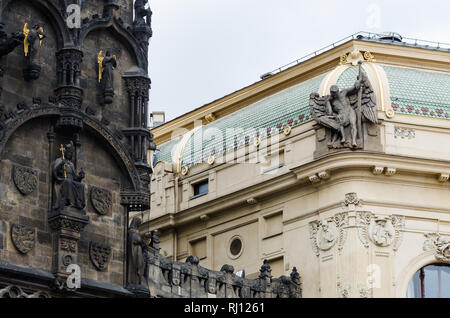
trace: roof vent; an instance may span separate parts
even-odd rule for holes
[[[263,80],[273,75],[272,74],[271,72],[268,73],[266,73],[260,76],[261,79]]]
[[[377,36],[378,40],[384,40],[396,42],[403,42],[403,39],[401,35],[397,33],[393,32],[385,32]]]

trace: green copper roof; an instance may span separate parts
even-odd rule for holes
[[[450,74],[406,68],[383,66],[389,81],[391,93],[392,106],[396,113],[408,114],[427,117],[449,119],[450,115]]]
[[[391,93],[392,107],[397,114],[406,114],[426,117],[450,119],[450,74],[401,67],[397,67],[382,65],[383,68],[388,78]],[[358,74],[359,67],[349,67],[340,77],[337,84],[341,89],[349,87],[353,85]]]
[[[191,167],[207,161],[211,155],[218,157],[242,148],[253,143],[258,136],[262,140],[272,135],[278,134],[288,125],[293,128],[313,120],[310,113],[309,104],[309,97],[312,92],[318,92],[320,85],[326,74],[325,74],[282,91],[255,103],[225,117],[219,119],[205,126],[194,134],[184,147],[181,166]],[[396,113],[437,118],[450,119],[450,74],[407,68],[382,65],[388,78],[391,92],[392,106]],[[360,67],[350,67],[341,74],[337,82],[338,86],[342,89],[354,86]],[[157,155],[157,161],[172,162],[174,150],[182,138],[178,138],[159,146],[160,151]],[[241,129],[235,134],[230,133],[229,129]]]
[[[212,155],[217,157],[248,145],[253,143],[257,135],[263,140],[269,136],[282,131],[287,124],[293,127],[303,124],[312,120],[309,107],[309,95],[313,92],[317,92],[325,74],[282,91],[225,117],[219,119],[199,130],[189,141],[186,145],[182,157],[182,166],[186,166],[190,167],[206,161]],[[242,130],[235,135],[229,129],[239,129]],[[211,137],[215,134],[215,138]]]

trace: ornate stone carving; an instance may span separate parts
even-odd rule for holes
[[[377,246],[382,247],[388,247],[393,245],[393,250],[397,251],[402,241],[404,224],[404,216],[394,215],[390,217],[376,217],[370,212],[358,212],[356,221],[358,228],[358,233],[361,243],[368,249],[370,245],[370,241]]]
[[[358,197],[356,193],[349,193],[345,195],[345,199],[342,205],[343,206],[348,206],[352,204],[353,205],[358,206],[362,206],[361,201]]]
[[[348,284],[344,286],[340,283],[338,281],[337,286],[338,299],[339,298],[349,298],[349,297],[351,286]]]
[[[373,289],[370,288],[364,285],[359,285],[359,288],[360,298],[373,298]]]
[[[348,89],[340,90],[337,85],[333,85],[330,90],[331,94],[323,97],[316,93],[311,94],[310,99],[310,106],[312,115],[318,124],[327,130],[327,138],[328,148],[333,149],[349,148],[356,149],[362,149],[364,146],[364,134],[362,122],[364,120],[373,124],[378,124],[376,97],[367,76],[363,72],[360,65],[360,72],[357,80],[354,86]]]
[[[377,246],[386,247],[391,245],[394,239],[394,229],[391,223],[387,220],[383,218],[379,218],[374,221],[369,228],[370,238]]]
[[[64,107],[71,108],[80,109],[83,101],[83,90],[80,86],[81,69],[83,58],[83,52],[77,49],[71,48],[64,48],[56,53],[58,87],[55,91],[57,102],[61,103]]]
[[[424,251],[429,251],[434,250],[435,252],[435,258],[440,261],[450,261],[450,240],[446,240],[441,237],[439,233],[429,233],[424,235],[427,239],[424,243],[423,247]]]
[[[334,247],[338,242],[338,250],[341,251],[346,240],[347,233],[348,219],[348,213],[340,213],[326,220],[322,221],[314,221],[309,223],[310,229],[310,237],[312,241],[312,246],[314,253],[318,256],[320,255],[320,251],[327,251]]]
[[[404,128],[399,127],[395,127],[394,130],[394,138],[408,139],[409,140],[416,138],[415,131],[416,130]]]
[[[14,165],[13,168],[13,179],[14,183],[19,191],[23,194],[28,195],[35,191],[38,182],[37,177],[37,172],[31,168]]]
[[[73,240],[65,239],[61,239],[60,242],[60,247],[62,251],[65,251],[71,253],[76,253],[77,242]]]
[[[100,271],[104,271],[106,270],[110,260],[111,254],[111,248],[109,245],[101,243],[95,242],[90,242],[89,253],[92,264]]]
[[[12,285],[4,288],[0,290],[0,298],[51,298],[49,294],[47,293],[42,291],[38,291],[29,293],[25,293],[21,288],[17,286]]]
[[[35,229],[21,225],[12,224],[11,229],[11,239],[15,248],[22,254],[26,254],[32,250],[35,246]]]
[[[112,193],[108,190],[96,187],[91,187],[90,190],[90,198],[92,205],[94,209],[98,214],[103,215],[107,214],[109,212],[112,205]]]
[[[149,0],[136,0],[134,5],[135,11],[135,17],[134,24],[137,25],[146,25],[150,26],[151,24],[151,20],[152,12],[150,8],[146,9],[145,6],[147,5],[148,1]]]
[[[217,290],[217,280],[215,274],[211,272],[209,272],[208,275],[207,288],[207,292],[211,294],[216,294]]]

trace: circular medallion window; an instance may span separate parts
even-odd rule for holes
[[[228,254],[231,259],[236,259],[240,257],[243,251],[243,247],[244,247],[242,238],[239,236],[235,236],[231,238],[229,242]]]

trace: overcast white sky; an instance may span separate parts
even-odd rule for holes
[[[149,53],[150,65],[149,70],[152,81],[152,89],[150,93],[150,111],[165,111],[167,121],[253,83],[259,80],[259,76],[341,39],[359,31],[381,32],[394,31],[406,37],[450,43],[450,2],[443,0],[394,0],[355,1],[317,0],[306,1],[296,0],[150,0],[153,15],[152,19],[153,35],[151,40]]]

